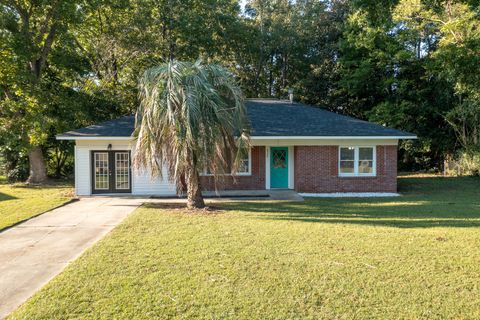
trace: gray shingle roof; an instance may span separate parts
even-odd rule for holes
[[[356,137],[411,137],[416,135],[395,129],[387,128],[380,125],[341,115],[316,107],[282,100],[258,99],[251,99],[246,102],[247,110],[252,129],[251,135],[271,137],[278,136],[316,136],[331,137],[335,136]],[[134,116],[125,116],[120,118],[84,128],[67,132],[58,136],[58,138],[73,139],[80,137],[130,137],[134,129]]]
[[[251,119],[252,131],[252,136],[363,136],[415,136],[412,134],[398,130],[384,127],[380,125],[331,112],[321,108],[298,103],[291,104],[289,101],[281,100],[250,100],[247,102],[249,118]]]
[[[133,116],[124,116],[117,119],[104,122],[99,124],[93,125],[87,127],[66,132],[57,136],[57,138],[80,137],[130,137],[134,131],[135,117]]]

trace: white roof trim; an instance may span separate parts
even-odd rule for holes
[[[396,140],[403,139],[417,139],[417,136],[413,135],[414,136],[252,136],[251,139],[254,140],[258,139],[271,140],[291,140],[295,139],[314,140],[361,140],[359,139],[367,140],[390,139]]]
[[[130,136],[64,136],[60,135],[55,137],[58,140],[124,140],[130,140],[134,138]]]
[[[296,139],[305,140],[361,140],[359,139],[367,140],[390,139],[394,140],[405,139],[417,139],[417,136],[413,135],[414,136],[251,136],[251,140],[292,140]],[[60,135],[55,137],[58,140],[129,140],[134,138],[130,136],[122,137],[116,136],[112,137],[106,136],[64,136]]]

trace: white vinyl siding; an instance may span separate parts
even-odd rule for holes
[[[112,150],[131,150],[133,155],[133,151],[129,141],[81,141],[77,140],[75,148],[75,184],[76,194],[80,196],[87,196],[92,194],[92,190],[91,179],[92,175],[91,168],[91,150],[99,151],[107,150],[110,143],[112,146]],[[176,189],[174,184],[168,181],[166,172],[164,170],[164,179],[157,178],[152,179],[147,169],[138,171],[132,168],[132,195],[139,195],[176,196]]]
[[[146,170],[135,171],[132,167],[133,171],[132,194],[137,195],[146,195],[169,196],[176,196],[176,188],[174,184],[169,182],[167,178],[167,174],[164,168],[163,173],[164,178],[163,180],[159,178],[152,179],[149,172]]]
[[[90,169],[91,165],[90,158],[90,149],[86,147],[80,146],[75,146],[75,182],[76,194],[80,196],[89,195],[91,194],[91,173]]]

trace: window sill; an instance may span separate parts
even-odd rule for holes
[[[338,177],[343,178],[375,178],[377,177],[376,174],[362,174],[364,175],[358,174],[339,174]]]
[[[236,174],[220,174],[217,176],[228,176],[237,177],[248,176],[252,176],[252,174],[250,173],[238,173]],[[215,175],[211,174],[200,174],[201,177],[212,177]]]

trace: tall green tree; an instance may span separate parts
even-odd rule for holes
[[[247,2],[243,16],[245,37],[251,40],[244,43],[240,50],[236,50],[237,73],[246,93],[250,96],[259,97],[276,97],[285,98],[290,89],[294,89],[296,99],[308,102],[326,105],[330,103],[330,96],[336,80],[336,59],[338,55],[338,39],[341,34],[341,25],[348,7],[343,1],[295,1],[281,0],[275,1],[253,0]]]
[[[471,67],[475,62],[475,53],[479,51],[474,47],[469,50],[460,49],[462,53],[472,52],[461,64],[457,64],[459,58],[452,54],[447,58],[443,56],[446,51],[445,41],[461,29],[466,20],[472,25],[479,22],[472,7],[461,2],[443,1],[403,0],[391,2],[384,7],[380,7],[369,1],[357,1],[354,9],[348,18],[342,38],[339,63],[341,76],[339,95],[346,98],[342,111],[366,119],[416,133],[420,139],[415,142],[402,143],[401,152],[403,159],[409,166],[419,169],[441,168],[445,157],[455,152],[459,145],[453,129],[446,117],[458,104],[458,86],[448,72],[454,70],[461,70],[462,63]],[[475,88],[474,77],[469,76],[468,83]]]
[[[90,63],[92,71],[90,76],[100,88],[110,95],[110,99],[125,108],[124,112],[134,112],[138,104],[137,95],[138,78],[145,69],[161,62],[173,59],[194,61],[200,57],[206,61],[219,61],[228,65],[233,65],[230,56],[233,50],[232,42],[239,40],[239,6],[237,0],[194,0],[190,1],[168,0],[121,0],[89,3],[84,5],[84,21],[75,27],[75,36],[76,44]]]
[[[61,132],[115,117],[126,112],[120,90],[116,91],[110,86],[99,80],[91,58],[96,49],[89,47],[87,52],[81,43],[87,24],[85,20],[101,6],[118,6],[112,3],[92,1],[1,1],[0,6],[0,50],[2,57],[0,64],[0,153],[8,154],[7,167],[12,170],[12,178],[23,178],[23,174],[16,174],[23,171],[24,156],[30,159],[30,182],[42,182],[46,177],[47,171],[55,176],[68,174],[65,168],[67,161],[65,157],[72,158],[71,145],[54,140],[56,135]]]
[[[149,167],[154,176],[162,176],[163,167],[167,168],[169,179],[176,183],[178,191],[183,192],[182,180],[187,182],[187,207],[192,208],[201,208],[205,206],[201,192],[200,173],[207,169],[217,180],[221,174],[229,171],[236,172],[242,157],[248,151],[249,139],[249,129],[242,93],[232,74],[222,67],[215,64],[191,63],[174,60],[146,70],[140,80],[140,105],[136,118],[136,127],[134,135],[136,139],[136,150],[133,164],[138,168]]]
[[[135,112],[138,105],[138,79],[143,70],[164,61],[177,60],[193,61],[200,57],[209,63],[220,63],[233,73],[246,95],[250,97],[286,97],[289,90],[294,89],[295,99],[379,123],[414,132],[420,137],[419,141],[402,143],[399,153],[406,168],[423,169],[440,168],[444,158],[462,149],[477,150],[479,138],[478,102],[480,95],[478,74],[480,8],[477,1],[459,0],[394,0],[384,1],[362,0],[247,0],[243,11],[237,0],[148,0],[64,1],[0,0],[0,153],[4,153],[9,168],[14,169],[30,162],[30,182],[45,180],[46,164],[54,175],[65,174],[67,144],[60,144],[53,139],[58,132]]]
[[[467,154],[480,154],[480,74],[478,70],[480,63],[480,4],[473,2],[463,2],[445,1],[435,7],[431,15],[423,19],[436,24],[442,36],[439,42],[438,47],[434,55],[435,63],[432,67],[433,71],[452,86],[454,93],[453,97],[455,105],[453,109],[447,113],[445,117],[454,130],[459,144]],[[424,10],[429,9],[424,6]]]
[[[28,182],[39,183],[46,181],[47,171],[42,145],[46,142],[49,120],[47,116],[49,102],[52,97],[48,89],[49,65],[59,52],[68,50],[56,45],[60,39],[66,40],[68,30],[70,25],[79,21],[78,10],[79,1],[25,1],[3,0],[0,3],[0,26],[1,30],[2,54],[9,62],[0,65],[1,69],[0,74],[5,74],[0,81],[0,102],[2,106],[2,118],[8,134],[16,133],[17,137],[28,153],[30,172]]]

